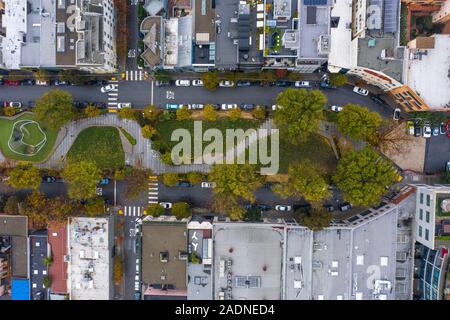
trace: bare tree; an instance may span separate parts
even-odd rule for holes
[[[372,146],[385,154],[388,153],[403,153],[407,151],[412,140],[411,136],[407,134],[405,125],[392,120],[386,120],[373,136],[369,137],[368,142]]]

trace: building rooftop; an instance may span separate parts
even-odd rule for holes
[[[67,224],[63,223],[50,223],[48,230],[48,241],[53,261],[49,269],[49,274],[52,280],[51,291],[54,293],[59,293],[63,294],[67,293],[67,281],[68,277],[67,272],[68,264],[65,260],[65,254],[66,256],[68,251],[67,230]]]
[[[142,226],[142,279],[143,283],[156,289],[166,286],[170,289],[182,290],[186,291],[187,244],[187,227],[186,222],[174,221],[148,221],[144,220]]]
[[[4,215],[0,215],[0,236],[11,236],[26,237],[28,234],[28,230],[27,228],[28,224],[28,220],[26,216],[18,216]]]
[[[236,20],[238,15],[238,8],[239,0],[215,0],[217,14],[216,15],[217,32],[216,37],[216,56],[215,60],[217,69],[230,69],[232,70],[237,68],[239,63],[238,46],[231,37],[230,30],[230,25],[232,25],[231,20],[232,19]]]
[[[177,18],[173,18],[164,21],[164,31],[165,37],[164,42],[164,55],[163,59],[164,63],[164,67],[169,69],[174,68],[180,68],[190,66],[192,63],[192,16],[185,16]]]
[[[113,233],[114,231],[111,225],[111,218],[72,218],[69,223],[69,253],[70,257],[69,270],[69,292],[71,300],[109,300],[112,296],[112,269],[113,265],[112,261]]]
[[[194,28],[195,44],[208,44],[215,41],[215,8],[213,8],[213,4],[214,0],[193,0],[194,14]]]
[[[147,16],[142,22],[140,28],[141,32],[145,35],[143,40],[145,47],[145,51],[140,55],[150,67],[154,67],[159,65],[162,61],[161,56],[162,44],[163,46],[161,29],[162,23],[162,18],[158,16]]]
[[[405,81],[411,89],[413,89],[427,104],[432,109],[441,109],[446,107],[450,107],[450,79],[449,75],[450,69],[450,35],[442,35],[434,35],[434,48],[424,49],[410,49],[411,54],[406,60],[408,65],[405,69]],[[423,52],[423,54],[417,53],[418,52]]]
[[[0,236],[6,236],[11,237],[12,273],[13,277],[18,277],[27,278],[28,276],[28,220],[26,216],[20,216],[0,215]]]
[[[20,9],[26,6],[27,0],[5,0],[5,10],[4,14],[0,15],[0,29],[4,28],[6,33],[4,38],[0,40],[1,49],[0,52],[0,65],[7,69],[20,69],[20,61],[23,37],[27,31],[26,12]]]
[[[283,228],[277,229],[271,225],[257,224],[242,224],[218,223],[214,226],[214,299],[227,299],[274,300],[281,299],[281,284],[283,249]]]

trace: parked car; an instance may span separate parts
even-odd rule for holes
[[[181,79],[177,80],[176,79],[175,84],[176,86],[185,87],[189,87],[191,84],[190,80],[179,80]]]
[[[71,84],[67,81],[65,81],[59,80],[58,79],[54,81],[54,85],[57,86],[62,86],[69,85]]]
[[[36,85],[43,86],[47,86],[49,85],[49,81],[45,80],[37,80],[36,83]]]
[[[241,104],[240,107],[241,109],[246,110],[250,110],[254,109],[255,105],[254,107],[254,104]]]
[[[271,209],[270,208],[268,205],[262,204],[257,204],[256,206],[263,211],[267,211]]]
[[[204,108],[204,105],[202,104],[193,104],[192,103],[191,108],[195,110],[202,109]]]
[[[422,134],[422,130],[420,124],[421,123],[416,122],[414,125],[414,136],[416,137],[420,137]]]
[[[449,160],[446,164],[446,166],[445,171],[448,172],[450,171],[450,162]]]
[[[204,188],[213,188],[217,185],[213,182],[209,182],[203,181],[205,182],[201,182],[201,187]]]
[[[311,204],[307,203],[303,204],[296,204],[293,206],[293,210],[295,211],[308,212],[311,208]]]
[[[353,92],[363,96],[367,96],[369,93],[370,92],[366,89],[361,88],[357,86],[356,85],[353,89]]]
[[[407,130],[408,134],[413,135],[414,135],[414,125],[413,121],[407,121]]]
[[[134,300],[141,300],[141,293],[137,291],[135,291],[134,296]]]
[[[341,204],[339,208],[340,211],[346,211],[351,209],[352,207],[353,206],[349,203],[347,202],[345,202]]]
[[[84,82],[85,85],[100,85],[104,86],[108,83],[107,82],[106,80],[89,80]]]
[[[26,79],[21,81],[20,80],[20,85],[33,85],[37,82],[35,80],[31,79]]]
[[[178,106],[180,105],[176,104],[168,104],[170,103],[166,104],[166,109],[170,110],[174,110],[178,109]]]
[[[160,202],[159,205],[163,207],[165,209],[171,209],[172,207],[172,203],[170,202]]]
[[[331,111],[336,112],[341,112],[343,109],[343,107],[334,105],[333,104],[330,108]]]
[[[178,181],[176,185],[178,187],[192,187],[192,183],[191,183],[188,181]]]
[[[30,109],[35,107],[35,102],[33,101],[28,101],[27,108]]]
[[[382,99],[382,97],[381,99],[379,95],[370,95],[370,99],[380,105],[383,105],[387,103]]]
[[[338,87],[330,85],[329,82],[325,81],[321,81],[323,82],[320,82],[320,86],[321,88],[330,89],[335,89]]]
[[[110,183],[110,179],[108,178],[102,178],[99,183],[101,185],[108,185]]]
[[[21,102],[13,101],[9,103],[9,107],[16,108],[21,108],[22,105]]]
[[[432,131],[433,136],[438,136],[439,134],[439,127],[434,127],[433,126]]]
[[[238,107],[237,104],[222,104],[221,107],[222,110],[227,110],[236,109]]]
[[[239,80],[239,82],[238,80],[236,84],[237,86],[238,87],[244,87],[251,86],[251,82],[249,81]]]
[[[222,80],[219,82],[219,86],[222,87],[234,87],[235,84],[234,81],[226,80]]]
[[[122,103],[118,103],[117,106],[118,109],[125,108],[131,108],[132,106],[131,102],[120,102]]]
[[[170,86],[170,81],[155,81],[155,86],[159,87]]]
[[[330,212],[331,212],[335,211],[335,207],[334,206],[330,204],[325,204],[327,205],[323,205],[323,206],[325,209],[326,210]]]
[[[398,121],[400,118],[401,110],[399,108],[395,108],[394,112],[393,113],[393,120]]]
[[[292,206],[288,205],[276,205],[275,208],[276,211],[290,211],[292,210]]]
[[[446,124],[447,133],[447,137],[450,138],[450,120],[448,120]]]
[[[104,93],[110,92],[116,89],[117,87],[117,86],[113,84],[109,84],[101,88],[101,92]]]
[[[52,176],[46,175],[48,176],[43,176],[42,178],[42,182],[48,183],[52,183],[56,182],[56,178],[53,176]]]
[[[291,86],[291,82],[287,81],[278,80],[280,81],[276,81],[275,84],[278,87],[287,87]]]
[[[45,297],[43,292],[40,290],[41,291],[37,291],[34,295],[33,301],[34,300],[44,300],[44,296]]]
[[[429,122],[428,121],[424,123],[423,132],[423,137],[426,138],[430,138],[432,134],[432,132],[431,127]]]
[[[295,87],[299,87],[304,88],[311,87],[311,85],[309,81],[296,81],[294,84]]]
[[[273,110],[271,111],[274,111],[280,107],[277,105],[272,105],[271,109]]]
[[[440,126],[440,134],[446,134],[447,132],[447,128],[445,123],[441,123]]]
[[[107,104],[104,102],[97,102],[93,103],[94,106],[100,109],[105,109],[107,108]]]
[[[12,80],[6,79],[5,82],[6,85],[11,86],[19,86],[20,84],[21,83],[17,80]]]
[[[201,87],[205,86],[204,85],[203,81],[199,79],[194,79],[196,80],[192,80],[192,86]]]

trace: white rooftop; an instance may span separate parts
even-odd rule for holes
[[[450,35],[443,35],[435,35],[435,45],[434,49],[428,49],[426,55],[422,55],[421,59],[411,60],[409,55],[405,56],[408,62],[408,68],[405,68],[406,72],[406,80],[408,85],[420,95],[431,109],[441,109],[446,105],[450,106],[450,79],[449,75],[450,65]]]
[[[1,39],[0,46],[2,51],[0,57],[3,57],[0,61],[0,65],[3,65],[7,69],[19,69],[23,36],[26,32],[27,28],[27,17],[26,13],[27,4],[27,0],[5,0],[5,12],[1,20],[2,22],[2,27],[6,29],[6,34],[5,38]]]
[[[110,231],[109,219],[105,218],[73,218],[69,226],[69,250],[70,260],[68,274],[69,272],[69,291],[71,300],[109,300],[111,297],[112,265],[111,252],[113,238],[109,235]]]

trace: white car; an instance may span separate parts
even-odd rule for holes
[[[125,108],[131,108],[132,104],[130,102],[127,102],[123,103],[118,103],[117,106],[118,109]]]
[[[235,83],[233,82],[235,81],[223,80],[219,82],[219,86],[222,87],[234,87]]]
[[[21,102],[10,102],[9,105],[10,107],[15,108],[21,108],[22,105]]]
[[[353,93],[354,92],[358,94],[363,96],[367,96],[369,93],[370,92],[366,89],[361,88],[357,86],[356,85],[353,89]]]
[[[197,80],[192,80],[192,86],[199,87],[203,87],[204,85],[202,80],[196,79]]]
[[[236,109],[238,107],[237,104],[222,104],[221,107],[222,110],[227,110]]]
[[[401,111],[399,108],[395,108],[393,115],[393,120],[398,121],[400,119],[400,115]]]
[[[172,207],[172,203],[170,202],[160,202],[159,205],[163,207],[165,209],[171,209]]]
[[[175,83],[176,86],[189,87],[191,84],[190,80],[176,80]]]
[[[101,88],[101,92],[104,93],[110,92],[116,89],[117,87],[117,86],[113,84],[108,84],[110,85],[107,85]]]
[[[140,282],[139,281],[135,281],[135,291],[140,291]]]
[[[36,85],[43,86],[48,86],[49,84],[49,82],[45,80],[37,80],[36,83]]]
[[[432,132],[430,124],[427,122],[424,123],[423,132],[423,137],[426,138],[430,138],[432,134]]]
[[[191,109],[203,109],[204,107],[204,105],[202,104],[192,104],[191,107]]]
[[[336,112],[340,112],[344,109],[342,108],[344,107],[333,105],[330,107],[331,111]]]
[[[272,110],[274,111],[280,107],[277,105],[272,105]]]
[[[208,182],[204,181],[206,182],[201,182],[201,187],[204,188],[213,188],[217,185],[213,182]]]
[[[276,205],[275,208],[276,211],[290,211],[292,210],[292,206],[288,205]]]
[[[294,84],[295,87],[309,87],[311,86],[309,81],[296,81]]]

